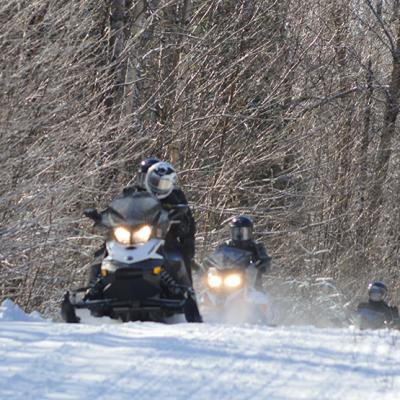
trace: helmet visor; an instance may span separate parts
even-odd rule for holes
[[[174,187],[174,182],[168,175],[164,176],[160,176],[155,173],[153,173],[149,176],[148,183],[151,190],[154,194],[165,195],[167,195],[172,192],[172,191]]]
[[[232,235],[232,240],[235,241],[244,241],[251,240],[252,236],[252,231],[251,227],[232,227],[231,233]]]
[[[376,302],[385,300],[386,294],[386,290],[383,288],[374,286],[370,288],[369,293],[369,299]]]
[[[173,183],[167,177],[163,176],[159,176],[156,174],[152,174],[150,177],[149,182],[152,187],[161,191],[166,191],[170,190],[173,186]]]

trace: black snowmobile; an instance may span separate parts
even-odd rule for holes
[[[251,261],[252,256],[251,252],[243,249],[236,248],[223,244],[206,256],[202,264],[203,274],[199,291],[200,306],[204,314],[209,321],[244,323],[257,323],[270,324],[272,318],[271,303],[269,296],[266,293],[255,286],[257,271],[256,264]]]
[[[61,309],[62,318],[67,322],[73,323],[80,322],[79,310],[89,310],[91,315],[97,317],[108,317],[125,321],[150,321],[165,322],[175,316],[184,314],[187,322],[202,322],[201,318],[194,293],[181,254],[164,251],[164,239],[171,225],[180,221],[175,219],[181,212],[185,212],[186,205],[178,205],[168,212],[163,209],[159,200],[145,192],[138,192],[128,196],[114,199],[107,209],[100,213],[93,209],[88,209],[83,213],[99,226],[106,228],[108,235],[106,242],[106,256],[102,262],[99,277],[92,285],[65,294]]]
[[[382,312],[382,310],[370,303],[361,303],[358,307],[357,311],[355,315],[355,323],[361,330],[368,329],[382,329],[387,328],[400,330],[400,317],[392,315],[392,307],[388,306],[385,309],[386,312]]]

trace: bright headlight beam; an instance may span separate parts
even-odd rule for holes
[[[212,288],[217,288],[221,287],[222,283],[222,279],[220,276],[216,275],[214,275],[210,274],[209,276],[208,274],[208,279],[207,279],[209,287]]]
[[[114,235],[117,241],[122,244],[126,244],[126,245],[130,244],[130,240],[131,234],[129,230],[126,228],[121,226],[119,227],[114,228]]]
[[[227,276],[226,276],[224,280],[224,285],[231,288],[239,287],[242,283],[242,277],[238,274],[232,274]]]
[[[133,232],[132,233],[132,241],[135,243],[144,243],[148,241],[150,237],[151,233],[151,227],[147,225],[146,225]]]

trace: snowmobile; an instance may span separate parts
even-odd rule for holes
[[[257,323],[270,324],[272,316],[270,308],[270,301],[267,295],[255,286],[257,271],[256,264],[251,261],[251,253],[245,250],[235,248],[228,246],[221,246],[205,257],[201,266],[203,270],[199,292],[199,301],[200,307],[205,317],[209,321],[235,323]]]
[[[366,307],[364,308],[360,308],[353,317],[353,321],[358,328],[362,330],[369,329],[383,329],[387,328],[400,330],[400,318],[387,319],[384,313],[372,310],[372,309]]]
[[[146,321],[167,322],[171,317],[184,315],[187,322],[201,322],[202,319],[198,309],[196,299],[181,254],[164,250],[165,237],[172,224],[179,223],[179,214],[185,211],[186,205],[177,205],[168,211],[163,209],[159,200],[146,192],[138,192],[131,195],[117,198],[101,213],[94,209],[86,209],[83,214],[94,221],[97,226],[103,227],[107,230],[106,249],[106,256],[101,263],[100,276],[91,286],[81,288],[65,294],[61,307],[61,316],[68,323],[78,323],[85,314],[82,310],[89,310],[92,317],[109,317],[114,320],[129,321]]]

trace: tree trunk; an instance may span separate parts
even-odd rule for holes
[[[370,210],[376,222],[379,217],[379,209],[382,204],[387,174],[392,151],[391,145],[395,132],[396,122],[399,111],[400,81],[400,19],[397,20],[397,36],[396,41],[392,50],[392,69],[390,85],[387,93],[382,131],[377,152],[377,160],[374,172],[374,183],[371,189],[371,202]]]

